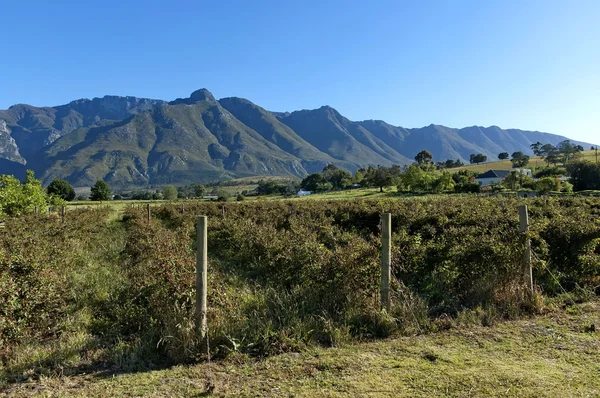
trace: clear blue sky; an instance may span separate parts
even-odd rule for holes
[[[209,1],[127,1],[123,0],[79,1],[4,1],[0,17],[0,34],[3,39],[0,66],[0,110],[16,103],[57,106],[75,99],[113,94],[168,99],[187,96],[196,89],[206,87],[218,98],[229,96],[245,97],[270,110],[280,111],[316,108],[327,103],[352,120],[379,119],[406,127],[419,127],[433,123],[456,127],[479,125],[547,131],[590,142],[600,142],[600,0],[399,1],[284,1],[237,0]]]

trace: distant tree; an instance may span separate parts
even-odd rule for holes
[[[534,175],[535,178],[565,176],[567,173],[566,169],[556,166],[552,167],[544,167],[537,169]]]
[[[451,173],[447,171],[443,171],[437,178],[433,183],[433,192],[441,192],[448,191],[454,189],[455,183]]]
[[[563,161],[566,163],[572,159],[574,154],[583,150],[583,148],[579,145],[573,145],[570,140],[564,140],[557,145],[557,149],[559,153],[563,156]]]
[[[475,193],[480,192],[481,186],[475,179],[476,175],[472,172],[467,170],[462,170],[458,172],[451,175],[455,183],[454,188],[455,192],[468,193]]]
[[[535,156],[541,156],[542,154],[542,153],[541,149],[543,145],[542,143],[538,141],[538,142],[535,143],[530,145],[530,147],[532,150]]]
[[[361,184],[363,181],[366,171],[364,168],[359,168],[355,173],[353,177],[353,183],[357,184]]]
[[[152,193],[151,198],[153,200],[162,200],[163,198],[163,194],[162,190],[156,190],[156,191]]]
[[[202,198],[205,194],[206,189],[205,189],[204,185],[200,184],[196,184],[193,188],[194,197],[198,198]]]
[[[420,165],[429,164],[431,164],[433,160],[433,156],[430,152],[426,150],[422,150],[422,151],[418,153],[415,157],[416,162]]]
[[[348,187],[352,184],[352,176],[349,172],[338,167],[332,164],[325,166],[322,172],[323,177],[325,181],[331,184],[334,189],[344,189]]]
[[[152,193],[148,191],[135,191],[131,193],[131,199],[134,200],[152,200]]]
[[[567,172],[570,176],[570,182],[573,184],[574,190],[578,191],[585,190],[600,190],[600,164],[595,163],[578,161],[579,162],[573,162],[567,165]]]
[[[280,183],[276,181],[270,180],[266,181],[264,180],[260,180],[256,189],[256,193],[259,195],[281,195],[285,193],[286,189],[286,185]]]
[[[313,173],[304,178],[301,183],[302,188],[308,191],[316,192],[320,192],[326,190],[325,186],[326,182],[322,174],[320,173]]]
[[[101,180],[97,180],[93,187],[91,189],[90,200],[95,201],[105,201],[111,199],[111,189],[105,181]]]
[[[543,177],[535,182],[535,190],[542,193],[551,192],[561,192],[561,182],[559,178],[555,177]]]
[[[487,161],[487,156],[486,156],[482,154],[471,154],[470,157],[470,163],[473,164],[479,164]]]
[[[380,188],[381,193],[385,187],[394,185],[397,173],[393,172],[392,169],[381,166],[376,167],[378,168],[369,167],[366,174],[365,179],[368,185]]]
[[[548,166],[552,163],[553,163],[552,160],[556,160],[555,157],[557,153],[557,149],[551,144],[544,144],[540,149],[540,156],[547,162]]]
[[[398,183],[398,190],[402,191],[419,192],[429,192],[433,190],[436,182],[439,177],[433,172],[414,165],[409,166],[405,172],[400,175]],[[440,182],[440,189],[445,189],[444,182]]]
[[[516,171],[511,171],[507,176],[502,182],[502,186],[503,185],[512,190],[516,190],[519,186],[520,180],[520,175],[521,174]]]
[[[164,187],[162,191],[162,195],[165,200],[173,200],[177,199],[177,196],[178,192],[176,187],[172,185],[171,185]]]
[[[520,152],[515,152],[512,154],[512,158],[511,160],[513,167],[518,168],[522,168],[526,166],[529,162],[530,157],[526,155],[519,151]]]
[[[49,195],[55,195],[61,198],[66,201],[71,201],[75,198],[76,194],[74,189],[68,182],[64,180],[59,178],[55,178],[49,185],[46,190]]]
[[[499,160],[504,160],[509,159],[510,156],[508,152],[503,152],[499,154],[498,157]]]
[[[450,159],[448,159],[444,162],[440,162],[436,163],[438,169],[447,169],[460,167],[464,166],[464,163],[459,159],[454,160]]]

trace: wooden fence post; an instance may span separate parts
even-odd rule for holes
[[[151,210],[150,203],[148,203],[147,206],[147,221],[150,222],[151,218]]]
[[[183,203],[181,205],[181,213],[184,214],[185,212],[185,207]]]
[[[64,206],[62,206],[61,215],[62,218],[62,222],[65,222],[66,212],[66,207]]]
[[[35,208],[34,213],[36,217],[39,215],[39,210],[37,206],[35,206]]]
[[[196,326],[202,339],[206,338],[207,328],[207,263],[207,216],[199,216],[197,222],[197,245],[196,268]]]
[[[525,245],[525,249],[523,257],[524,274],[525,280],[531,292],[533,292],[532,260],[531,245],[531,241],[526,235],[529,229],[529,224],[528,209],[526,205],[519,206],[520,228],[520,232],[524,235]]]
[[[390,309],[390,294],[389,290],[391,275],[391,213],[383,213],[381,216],[381,239],[382,245],[381,268],[381,284],[380,289],[381,303],[381,307],[386,309],[389,313]]]
[[[225,205],[222,205],[222,218],[225,219]]]

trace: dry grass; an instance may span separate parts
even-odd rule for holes
[[[503,161],[495,161],[480,164],[468,165],[462,167],[449,169],[450,172],[455,172],[461,170],[468,170],[477,173],[482,173],[487,171],[491,169],[496,170],[509,170],[513,169],[512,164],[508,159]],[[545,161],[539,157],[532,157],[528,166],[528,168],[532,168],[544,166],[546,165]],[[595,151],[583,151],[582,154],[584,160],[595,162],[596,158]]]

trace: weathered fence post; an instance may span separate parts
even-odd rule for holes
[[[222,205],[222,218],[225,219],[225,205]]]
[[[181,205],[181,213],[184,214],[185,212],[185,207],[183,203]]]
[[[389,290],[391,275],[391,213],[383,213],[381,216],[381,239],[382,245],[381,268],[381,284],[380,288],[381,302],[381,307],[386,309],[389,313],[390,307],[390,294]]]
[[[66,212],[66,207],[64,206],[62,206],[61,215],[62,220],[63,224],[65,222]]]
[[[197,245],[196,268],[196,326],[203,340],[206,336],[207,330],[207,252],[207,216],[199,216],[197,222]]]
[[[147,206],[147,221],[150,222],[151,218],[151,210],[150,203],[148,203]]]
[[[528,209],[526,205],[519,206],[520,227],[520,231],[524,236],[525,242],[525,249],[523,257],[523,261],[525,281],[527,284],[531,292],[533,292],[532,260],[531,249],[531,241],[526,235],[529,229],[529,224]]]
[[[35,206],[34,213],[36,217],[39,215],[39,210],[37,206]]]

